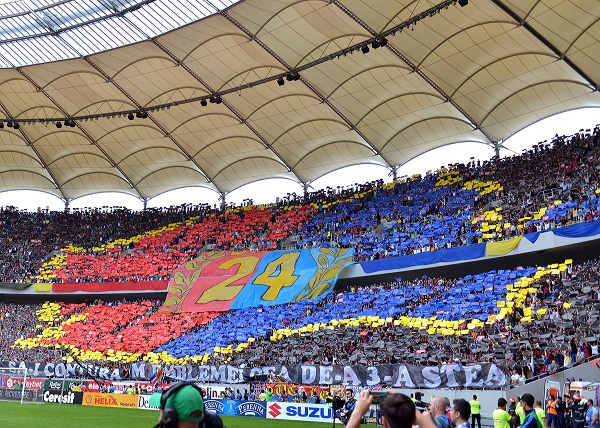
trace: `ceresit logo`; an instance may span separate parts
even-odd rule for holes
[[[44,402],[58,403],[69,404],[74,404],[75,394],[70,392],[61,395],[61,394],[52,393],[51,391],[45,391],[43,397]]]
[[[14,382],[12,378],[8,378],[6,384],[6,385],[8,389],[12,389],[13,388]]]
[[[281,415],[281,406],[276,403],[274,403],[269,406],[269,411],[268,413],[274,418],[276,418]]]

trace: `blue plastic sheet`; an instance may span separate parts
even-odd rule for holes
[[[366,273],[371,273],[389,270],[401,269],[409,267],[433,264],[443,262],[452,262],[477,259],[485,256],[485,243],[481,243],[468,246],[452,248],[448,249],[422,253],[393,258],[382,259],[359,263]]]
[[[554,229],[553,233],[557,236],[572,238],[585,237],[592,236],[600,234],[600,220],[595,220],[589,222],[581,223],[562,228]]]

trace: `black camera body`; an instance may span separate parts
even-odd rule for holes
[[[345,404],[345,400],[337,396],[335,396],[332,398],[331,405],[332,403],[332,408],[334,411],[339,410],[343,408]]]

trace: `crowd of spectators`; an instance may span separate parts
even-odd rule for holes
[[[183,263],[197,257],[204,250],[241,250],[270,251],[280,249],[281,242],[291,234],[296,232],[301,224],[311,215],[311,208],[307,206],[291,210],[286,210],[273,207],[266,209],[241,209],[216,215],[208,213],[171,228],[167,228],[157,233],[150,234],[126,246],[118,245],[114,247],[78,253],[67,251],[66,263],[52,271],[52,282],[112,282],[169,279],[174,269]]]
[[[33,338],[42,332],[42,325],[37,316],[36,311],[41,309],[41,305],[27,305],[11,303],[0,303],[0,361],[36,361],[45,362],[60,361],[62,355],[53,348],[43,348],[43,347],[27,349],[13,346],[17,339]]]
[[[354,194],[355,198],[349,199],[345,193],[334,203],[329,200],[319,208],[319,212],[305,225],[300,234],[299,246],[328,246],[355,247],[358,261],[363,261],[429,251],[500,239],[554,228],[599,218],[599,200],[596,191],[600,186],[600,127],[593,130],[583,130],[572,136],[556,136],[552,141],[539,144],[519,155],[453,165],[450,170],[458,173],[454,184],[439,187],[440,171],[432,172],[423,177],[413,177],[388,185],[380,181],[373,183],[371,191]],[[490,229],[490,233],[482,233],[483,209],[491,203],[499,207],[499,223]],[[485,193],[474,191],[475,187],[485,188],[490,187]],[[471,182],[471,187],[460,187]],[[542,212],[538,219],[535,214]]]
[[[128,362],[138,360],[149,354],[167,354],[180,363],[197,363],[193,356],[208,356],[201,363],[230,364],[242,367],[303,363],[328,365],[405,363],[434,366],[446,362],[462,364],[495,362],[509,367],[513,385],[535,376],[543,376],[579,363],[598,353],[600,330],[600,260],[596,259],[570,266],[559,274],[543,276],[534,285],[536,292],[530,292],[521,304],[505,317],[498,317],[497,301],[506,295],[506,283],[495,281],[501,276],[513,282],[521,276],[529,276],[537,270],[532,268],[472,275],[457,279],[423,277],[413,281],[396,280],[388,283],[364,287],[353,287],[347,292],[329,295],[319,302],[305,301],[280,306],[240,309],[218,314],[175,314],[159,312],[160,302],[155,300],[107,302],[98,301],[93,304],[61,304],[55,319],[43,321],[36,314],[40,305],[3,304],[0,308],[0,360],[57,361],[72,354],[90,362],[88,351],[94,353],[97,364],[126,368]],[[464,330],[474,320],[485,321],[461,335],[432,332],[395,322],[405,317],[432,318],[458,321],[456,330]],[[39,337],[47,327],[59,327],[66,333],[48,337],[37,345],[52,345],[21,348],[12,346],[19,339]],[[386,323],[347,323],[342,320],[372,317],[386,318]],[[306,328],[317,323],[335,328]],[[77,351],[64,354],[65,345]],[[528,309],[534,315],[530,320],[524,316]]]
[[[41,265],[55,252],[70,245],[78,247],[91,248],[119,239],[125,239],[145,231],[159,229],[172,223],[184,221],[192,216],[205,215],[208,209],[206,206],[188,206],[174,208],[156,209],[148,209],[138,212],[123,208],[111,208],[77,210],[58,212],[39,211],[34,213],[19,210],[14,207],[5,207],[0,209],[0,282],[31,282],[39,272]]]
[[[378,181],[310,192],[303,196],[289,194],[274,204],[266,207],[189,205],[166,209],[148,209],[136,212],[121,208],[28,213],[9,206],[0,210],[0,282],[50,281],[55,282],[113,282],[169,279],[174,268],[205,250],[276,250],[291,245],[290,237],[296,235],[297,247],[355,247],[357,262],[399,256],[505,238],[598,218],[600,199],[595,192],[599,189],[600,127],[567,137],[560,135],[516,156],[453,165],[448,172],[431,172],[424,176],[407,177],[389,184]],[[482,234],[482,210],[492,202],[499,206],[499,224]],[[42,263],[57,253],[66,255],[64,262],[50,267],[44,275],[39,275]]]

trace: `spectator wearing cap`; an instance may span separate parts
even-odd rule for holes
[[[168,390],[161,395],[154,395],[151,399],[150,405],[159,407],[160,411],[159,416],[159,422],[154,428],[163,428],[175,426],[178,428],[198,428],[204,419],[205,411],[202,395],[198,388],[190,384],[176,384],[171,386],[172,392]],[[174,424],[177,420],[177,425]]]

